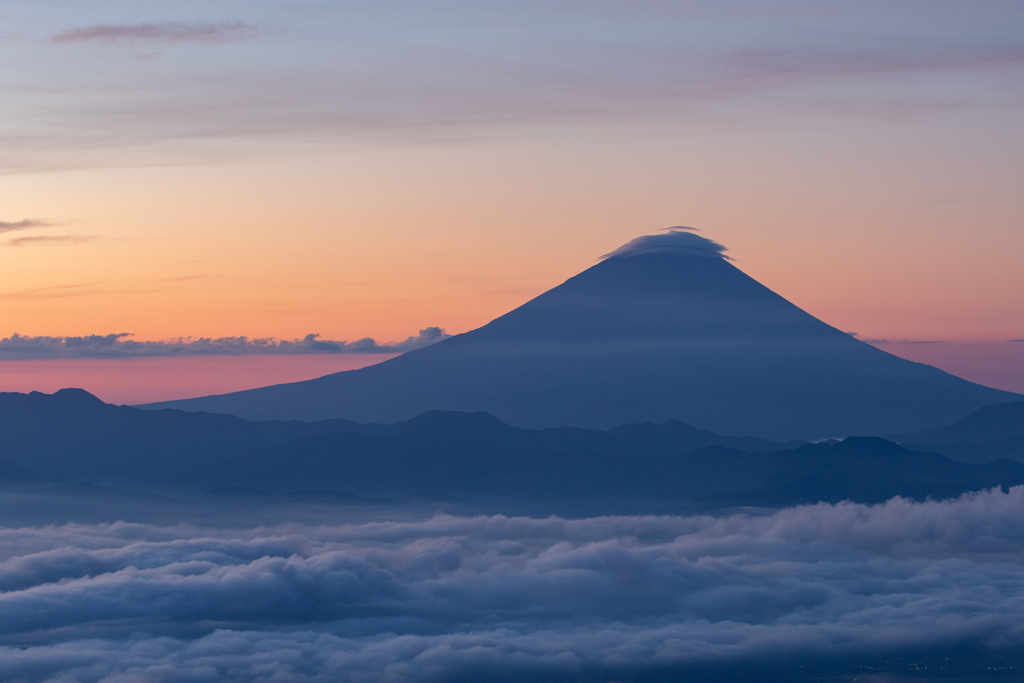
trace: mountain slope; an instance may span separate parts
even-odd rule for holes
[[[952,424],[926,430],[902,439],[922,444],[948,444],[969,443],[982,444],[1014,438],[1024,438],[1024,401],[1020,401],[982,407]]]
[[[913,435],[891,437],[909,448],[922,451],[937,451],[955,460],[963,462],[982,463],[1002,459],[1011,459],[1024,463],[1024,401],[984,406],[952,424],[923,431]]]
[[[485,326],[377,365],[303,382],[149,406],[227,413],[254,419],[350,419],[359,422],[398,422],[429,410],[486,411],[513,425],[534,428],[568,426],[607,428],[618,424],[674,418],[700,428],[727,434],[752,434],[777,440],[915,431],[953,420],[981,406],[1020,399],[1019,395],[973,384],[932,367],[894,357],[820,321],[741,272],[721,256],[719,245],[686,232],[656,237],[677,240],[681,248],[625,249]]]

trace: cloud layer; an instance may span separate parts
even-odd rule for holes
[[[967,107],[1021,106],[1013,75],[1024,65],[1024,50],[1014,32],[1021,10],[1011,2],[987,1],[968,7],[961,3],[916,1],[885,7],[857,0],[809,9],[801,0],[780,2],[768,13],[760,3],[647,3],[625,7],[609,3],[583,6],[529,2],[501,8],[461,1],[404,6],[398,14],[387,4],[308,3],[300,8],[271,3],[234,5],[239,19],[210,21],[206,5],[181,9],[192,20],[123,22],[92,24],[96,13],[66,0],[20,18],[8,28],[40,39],[8,45],[6,57],[26,66],[0,78],[18,113],[0,131],[0,169],[133,159],[176,158],[172,150],[191,140],[190,158],[203,159],[218,147],[202,141],[309,141],[447,137],[515,127],[635,122],[678,129],[756,129],[773,119],[917,116]],[[116,57],[141,46],[175,47],[175,59],[149,62],[151,69]],[[187,52],[189,47],[218,47],[217,58]]]
[[[897,656],[951,658],[968,651],[985,664],[1014,658],[1024,643],[1024,487],[923,504],[896,499],[874,507],[847,503],[787,509],[766,517],[608,517],[581,520],[438,516],[428,521],[227,530],[118,523],[0,530],[0,652],[0,679],[118,681],[349,681],[574,680],[722,667],[807,665],[821,660],[875,664]]]
[[[183,337],[178,339],[151,341],[136,341],[128,339],[129,333],[80,336],[26,336],[17,334],[0,339],[0,360],[18,360],[68,358],[118,358],[168,356],[286,354],[400,353],[428,346],[451,336],[438,327],[429,327],[401,342],[379,343],[370,337],[350,342],[345,341],[321,340],[317,334],[308,334],[303,338],[289,341],[270,338],[252,339],[245,337],[201,338]]]
[[[15,231],[51,226],[52,224],[48,222],[35,219],[26,219],[18,221],[0,221],[0,234]]]
[[[5,247],[21,247],[29,245],[47,245],[76,244],[95,240],[96,236],[60,235],[54,236],[29,236],[10,239],[3,243]]]
[[[695,229],[680,226],[669,229],[661,234],[640,236],[611,252],[602,256],[601,260],[616,257],[631,256],[643,254],[670,254],[682,256],[692,256],[730,259],[724,253],[728,249],[723,245],[688,231]]]
[[[119,43],[157,42],[162,43],[229,43],[256,37],[259,32],[256,27],[239,21],[229,22],[159,22],[135,24],[119,24],[97,25],[63,31],[51,37],[54,43],[94,42]]]

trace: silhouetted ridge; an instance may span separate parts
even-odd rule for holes
[[[983,407],[952,424],[927,430],[905,438],[911,441],[926,444],[984,443],[1024,436],[1024,401],[987,406]]]
[[[607,431],[562,427],[535,431],[512,427],[485,413],[429,412],[399,424],[249,422],[235,417],[169,410],[147,411],[80,400],[82,394],[1,394],[0,399],[0,453],[0,485],[41,485],[36,473],[69,481],[59,491],[90,496],[114,495],[116,490],[203,493],[211,500],[255,499],[357,503],[361,500],[430,500],[505,501],[535,505],[540,512],[598,513],[695,509],[744,505],[783,505],[849,498],[873,503],[896,495],[946,497],[984,488],[1024,483],[1024,466],[1007,461],[978,465],[961,464],[934,453],[918,453],[877,438],[849,438],[841,442],[798,445],[794,448],[752,437],[726,437],[673,421],[623,426]]]
[[[940,452],[957,461],[983,463],[1001,459],[1012,459],[1024,464],[1024,401],[986,406],[949,425],[926,430],[913,435],[891,437],[908,448],[919,450],[932,450]]]

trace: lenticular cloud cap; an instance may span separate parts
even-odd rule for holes
[[[647,235],[636,238],[611,252],[602,256],[601,261],[609,258],[631,256],[643,254],[673,254],[683,256],[695,256],[711,258],[731,259],[723,253],[728,250],[724,245],[691,232],[692,228],[679,226],[668,229],[664,234]]]

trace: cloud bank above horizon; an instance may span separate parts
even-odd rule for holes
[[[805,674],[823,659],[856,667],[892,658],[975,656],[988,663],[1018,656],[1024,641],[1024,543],[1024,486],[1005,492],[993,490],[942,502],[895,499],[874,507],[851,503],[807,505],[759,517],[605,517],[585,519],[435,516],[427,521],[221,529],[124,523],[0,530],[0,678],[7,680],[257,681],[273,672],[289,681],[353,681],[550,680],[678,672],[806,665]]]
[[[0,339],[0,360],[95,358],[110,359],[148,357],[208,356],[326,354],[359,354],[402,353],[434,344],[451,336],[439,327],[428,327],[402,341],[380,343],[369,337],[350,342],[320,339],[318,334],[308,334],[301,339],[279,340],[272,338],[225,337],[219,338],[201,338],[183,337],[169,340],[139,341],[128,339],[130,333],[78,336],[26,336],[17,334]]]

